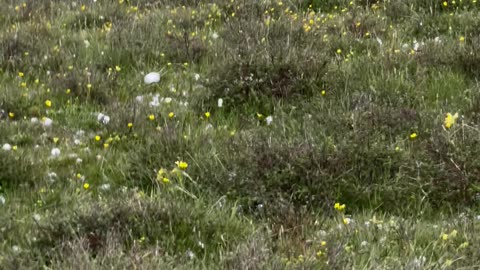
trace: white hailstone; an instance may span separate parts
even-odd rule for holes
[[[51,172],[47,174],[47,175],[49,182],[54,183],[57,178],[57,174],[55,172]]]
[[[191,259],[195,258],[195,254],[190,250],[189,249],[186,253],[186,257],[189,259]]]
[[[135,100],[139,103],[143,103],[144,99],[144,96],[142,95],[138,95],[140,96],[136,96]]]
[[[59,148],[53,148],[51,151],[51,155],[52,157],[56,157],[60,156],[60,155],[61,152]]]
[[[21,250],[20,247],[19,247],[15,245],[13,246],[12,247],[12,251],[17,254],[20,253]]]
[[[219,98],[217,102],[217,106],[219,107],[223,107],[223,99],[221,98]]]
[[[194,78],[197,82],[200,78],[200,75],[198,73],[194,75]]]
[[[345,218],[344,219],[344,223],[347,225],[351,223],[352,221],[353,220],[347,217]]]
[[[102,184],[99,188],[101,189],[99,190],[108,191],[110,188],[110,184]]]
[[[152,101],[148,104],[152,107],[158,107],[160,105],[159,96],[157,93],[156,96],[155,94],[152,98]]]
[[[110,119],[110,117],[109,116],[102,113],[99,113],[97,116],[97,120],[101,123],[106,125],[107,124],[109,123]]]
[[[42,122],[44,127],[49,127],[53,124],[53,120],[49,118],[44,118]]]
[[[10,151],[12,148],[13,147],[9,144],[7,143],[2,146],[2,150],[6,151]]]
[[[162,101],[167,104],[171,103],[172,99],[173,98],[167,97]]]
[[[40,215],[35,213],[33,216],[33,219],[37,222],[39,222],[41,220],[41,216]]]
[[[150,84],[159,82],[160,80],[160,74],[156,72],[152,72],[145,75],[144,79],[144,83],[146,84]]]
[[[31,121],[32,124],[35,124],[39,122],[39,119],[36,117],[32,117],[30,121]]]
[[[1,195],[0,196],[0,205],[4,205],[6,201],[5,197]]]
[[[272,116],[268,116],[267,118],[266,116],[266,120],[265,118],[267,125],[270,125],[272,123],[273,119],[273,117]]]

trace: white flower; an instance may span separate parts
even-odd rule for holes
[[[198,244],[203,250],[205,247],[205,246],[203,242],[199,241],[198,240]]]
[[[368,243],[367,241],[362,241],[360,245],[362,246],[360,247],[365,247],[369,244]]]
[[[84,161],[80,158],[77,158],[76,161],[77,164],[80,164]]]
[[[265,118],[267,125],[270,125],[272,123],[273,119],[273,117],[272,116],[268,116],[267,118],[266,116],[266,120]]]
[[[173,98],[167,97],[163,100],[163,102],[168,104],[171,103],[172,99]]]
[[[49,127],[53,124],[53,120],[49,118],[46,118],[42,119],[43,126],[45,127]]]
[[[0,195],[0,205],[1,205],[5,204],[6,200],[4,196]]]
[[[82,142],[78,139],[75,139],[74,142],[75,145],[80,145],[81,143]]]
[[[195,80],[198,81],[200,79],[200,75],[198,73],[194,75]]]
[[[221,98],[219,98],[217,102],[217,106],[219,107],[223,107],[223,99]]]
[[[215,31],[214,34],[213,32],[211,36],[212,38],[212,39],[216,40],[219,36]]]
[[[31,118],[31,123],[34,124],[38,123],[39,121],[40,120],[36,117],[32,117],[34,118]]]
[[[13,147],[9,144],[7,143],[3,145],[2,148],[4,151],[10,151],[12,148]]]
[[[102,113],[99,113],[97,116],[97,121],[101,122],[101,123],[106,125],[107,124],[109,123],[110,119],[110,117],[109,116]]]
[[[156,72],[152,72],[145,75],[144,79],[144,83],[146,84],[150,84],[159,82],[160,80],[160,74]]]
[[[60,156],[60,154],[61,152],[59,148],[53,148],[51,151],[51,153],[52,157],[56,157]]]
[[[49,179],[50,182],[54,182],[57,177],[57,174],[54,172],[49,172],[47,175]]]

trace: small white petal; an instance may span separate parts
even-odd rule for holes
[[[217,102],[217,106],[219,107],[223,107],[223,99],[221,98],[219,98]]]

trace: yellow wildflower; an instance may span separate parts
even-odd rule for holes
[[[170,180],[168,178],[164,177],[163,176],[162,181],[164,184],[169,184],[170,182]]]
[[[345,204],[341,204],[337,202],[336,204],[335,202],[334,209],[335,209],[339,211],[343,211],[345,208],[346,207]]]
[[[152,114],[150,114],[148,118],[151,122],[152,121],[155,120],[155,116]]]
[[[453,125],[457,119],[458,117],[458,113],[455,113],[453,116],[451,113],[447,113],[446,117],[444,121],[444,124],[445,128],[450,129]]]
[[[417,138],[417,134],[415,132],[410,134],[410,139],[413,140]]]
[[[172,118],[176,115],[172,112],[170,112],[168,115],[169,118]]]
[[[96,134],[95,139],[96,141],[100,141],[101,140],[101,136],[97,135]]]
[[[86,182],[83,186],[84,189],[87,190],[89,189],[90,185],[87,183]]]
[[[179,169],[183,170],[187,169],[188,165],[189,164],[183,161],[176,161],[175,163]]]
[[[45,103],[46,107],[51,107],[52,103],[50,100],[46,100]]]

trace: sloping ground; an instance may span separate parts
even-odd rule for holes
[[[477,1],[388,1],[253,1],[192,1],[51,1],[10,1],[0,7],[0,214],[0,265],[8,269],[122,268],[163,269],[358,269],[473,269],[478,266],[478,201],[480,189],[480,15]]]

